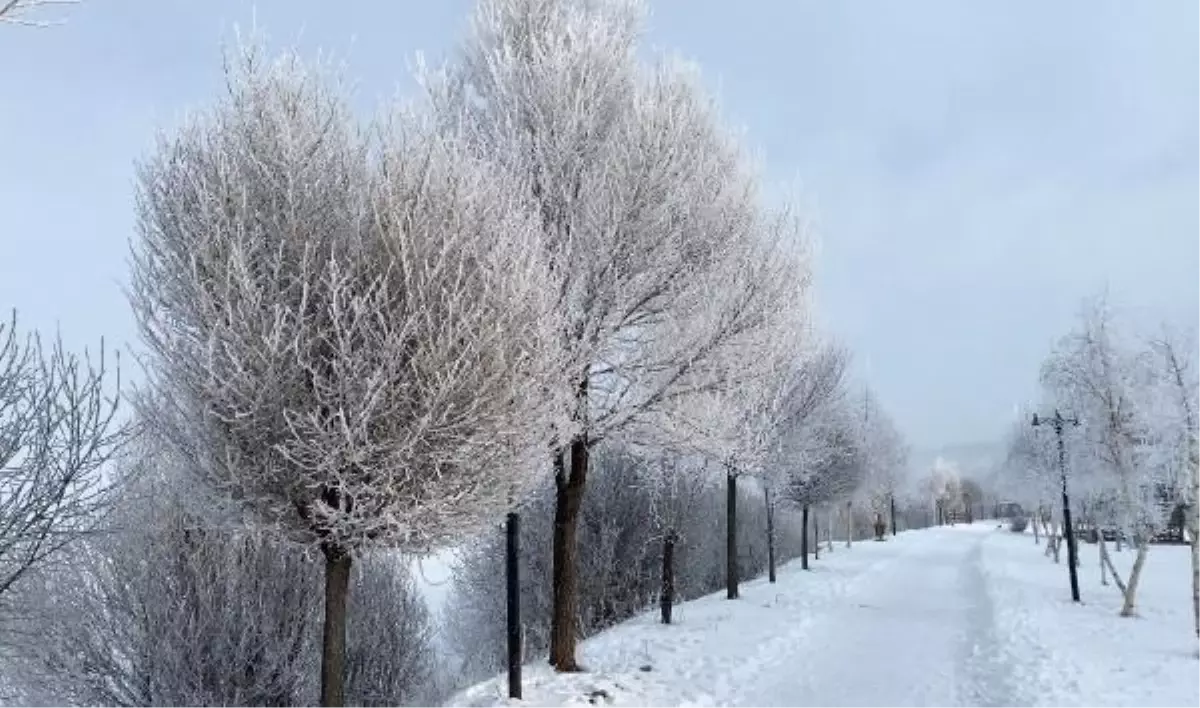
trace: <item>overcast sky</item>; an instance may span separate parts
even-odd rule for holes
[[[1194,326],[1199,315],[1198,4],[1193,0],[1043,2],[659,0],[653,3],[648,43],[695,59],[766,165],[768,180],[799,192],[815,219],[822,242],[817,271],[821,319],[854,350],[856,366],[917,448],[989,440],[1002,435],[1014,405],[1035,397],[1037,368],[1053,340],[1070,326],[1080,299],[1107,285],[1115,299],[1150,316]],[[235,26],[256,23],[274,42],[313,55],[322,48],[345,60],[364,108],[413,86],[407,70],[415,51],[441,57],[461,35],[470,4],[464,0],[421,2],[88,0],[65,11],[69,23],[44,30],[0,25],[0,307],[16,306],[26,327],[60,330],[74,347],[99,340],[137,347],[136,333],[122,291],[132,219],[132,164],[187,109],[202,106],[220,91],[220,47]]]

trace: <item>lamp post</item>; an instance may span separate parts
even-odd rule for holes
[[[1073,529],[1068,489],[1068,480],[1066,466],[1065,445],[1063,437],[1063,429],[1065,424],[1069,422],[1076,426],[1080,424],[1078,418],[1065,419],[1057,408],[1054,413],[1054,417],[1048,420],[1042,419],[1035,413],[1032,419],[1032,425],[1036,427],[1045,424],[1051,425],[1055,432],[1057,439],[1064,531],[1068,554],[1068,566],[1072,598],[1075,603],[1080,602],[1080,592],[1076,565],[1077,561],[1077,551]]]

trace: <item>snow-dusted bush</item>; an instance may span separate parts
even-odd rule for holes
[[[321,573],[301,550],[250,530],[213,528],[188,510],[177,486],[150,470],[129,488],[112,516],[117,530],[82,543],[55,572],[37,576],[38,583],[23,594],[24,620],[15,627],[17,641],[12,676],[21,703],[133,706],[168,705],[309,705],[320,697],[314,670],[321,658]],[[348,620],[351,628],[347,653],[347,698],[353,705],[401,705],[423,695],[430,672],[432,625],[421,598],[401,563],[370,555],[355,567]]]

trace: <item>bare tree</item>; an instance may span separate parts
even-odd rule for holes
[[[105,477],[105,465],[127,437],[127,428],[116,420],[120,383],[118,369],[107,370],[103,342],[97,362],[68,353],[57,337],[47,351],[37,334],[23,337],[17,333],[17,320],[15,312],[7,324],[0,323],[0,602],[27,574],[53,561],[70,544],[100,527],[114,488],[114,481]]]
[[[639,66],[635,51],[643,5],[635,1],[483,0],[475,14],[471,35],[454,67],[429,82],[449,130],[467,137],[482,155],[499,165],[539,215],[548,259],[562,279],[557,306],[566,321],[560,335],[573,363],[566,388],[574,399],[573,430],[552,453],[557,490],[554,550],[555,593],[551,663],[561,671],[575,670],[578,608],[577,526],[588,475],[589,451],[600,441],[637,425],[638,420],[727,378],[711,365],[726,346],[751,338],[772,310],[780,292],[806,282],[805,273],[783,248],[793,229],[790,220],[767,220],[759,208],[753,174],[736,139],[723,129],[713,102],[699,89],[693,70],[665,61],[651,71]]]
[[[214,506],[229,509],[300,544],[320,549],[325,559],[324,653],[321,666],[323,704],[343,701],[346,610],[353,555],[376,546],[425,553],[502,514],[545,465],[530,464],[529,451],[546,449],[559,363],[550,353],[559,327],[550,303],[555,283],[543,266],[540,231],[492,171],[447,140],[434,136],[420,114],[400,112],[375,132],[356,129],[336,85],[290,56],[268,64],[251,51],[230,66],[226,99],[164,142],[140,171],[138,240],[134,247],[133,303],[150,352],[152,381],[172,406],[173,435]]]

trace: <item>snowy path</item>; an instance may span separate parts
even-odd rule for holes
[[[676,608],[677,625],[659,626],[651,613],[584,643],[582,659],[591,672],[584,676],[557,676],[535,664],[527,675],[527,704],[586,703],[587,694],[603,690],[614,704],[628,703],[785,706],[822,705],[1010,705],[1009,679],[992,630],[991,607],[981,566],[981,545],[991,527],[961,528],[907,533],[883,543],[862,542],[826,555],[807,572],[794,563],[782,568],[775,586],[758,579],[743,585],[741,599],[731,602],[717,594]],[[485,704],[495,700],[499,687],[488,683],[459,697],[460,703]]]
[[[807,572],[794,562],[782,568],[774,586],[760,579],[743,584],[741,599],[729,602],[721,593],[677,606],[674,626],[659,625],[653,612],[642,615],[582,643],[581,659],[588,673],[557,676],[540,661],[526,667],[524,705],[926,706],[1081,705],[1164,705],[1195,704],[1195,659],[1187,657],[1187,632],[1176,632],[1181,649],[1169,648],[1170,661],[1157,651],[1152,662],[1131,662],[1121,648],[1123,632],[1160,635],[1190,619],[1172,614],[1118,632],[1112,593],[1096,587],[1094,605],[1072,607],[1064,598],[1063,567],[1051,564],[1030,540],[998,529],[992,523],[907,533],[883,543],[866,542],[826,555]],[[455,696],[451,705],[506,705],[502,676]],[[1154,678],[1152,686],[1113,678],[1128,667]],[[1163,606],[1186,612],[1187,604],[1172,596]],[[1158,584],[1171,593],[1187,588],[1164,578]],[[1108,638],[1101,653],[1093,649]]]
[[[947,531],[921,534],[920,542],[905,544],[901,553],[862,572],[839,599],[806,626],[804,640],[799,639],[771,661],[775,665],[764,680],[740,687],[735,695],[721,697],[730,705],[798,706],[927,705],[1011,705],[1002,662],[989,661],[985,652],[992,646],[992,617],[980,563],[983,534]]]

